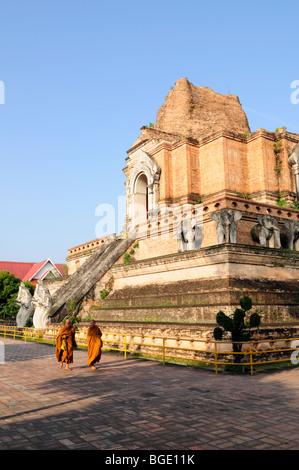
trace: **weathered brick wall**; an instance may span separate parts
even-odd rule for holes
[[[298,276],[299,254],[283,250],[239,245],[217,245],[203,250],[169,255],[135,261],[128,265],[122,263],[114,265],[95,285],[82,305],[81,314],[90,315],[99,320],[156,321],[186,322],[191,323],[213,322],[216,314],[220,309],[230,314],[238,304],[240,298],[245,292],[252,298],[255,308],[262,310],[263,321],[288,321],[299,318],[299,285]],[[103,301],[100,297],[101,289],[113,289]]]
[[[96,322],[103,334],[104,347],[123,350],[125,341],[127,351],[136,352],[143,354],[162,355],[163,338],[168,338],[164,342],[166,355],[186,359],[214,360],[215,346],[213,336],[214,325],[171,324],[127,322],[103,322]],[[264,354],[254,354],[254,361],[279,359],[284,358],[289,359],[291,352],[275,353],[274,349],[290,348],[293,339],[299,338],[299,325],[295,324],[283,327],[279,326],[264,327],[252,331],[252,341],[261,341],[253,347],[253,351],[259,351]],[[76,333],[76,340],[84,345],[89,323],[81,322]],[[61,325],[54,324],[40,333],[53,342]],[[230,351],[232,346],[228,338],[221,342],[217,342],[217,353]],[[232,361],[232,355],[218,355],[218,360]],[[248,361],[249,345],[244,344],[242,350],[246,355],[243,360]]]
[[[201,225],[201,216],[196,216],[196,212],[203,212],[203,228],[204,234],[202,247],[217,245],[216,224],[210,218],[211,213],[226,208],[242,211],[242,219],[237,222],[238,232],[238,243],[257,245],[250,237],[250,228],[257,222],[257,214],[269,214],[278,218],[281,227],[286,219],[299,219],[298,211],[290,207],[280,207],[276,204],[279,196],[291,203],[295,196],[295,181],[293,172],[288,163],[289,152],[299,140],[299,135],[284,132],[274,134],[261,129],[246,137],[226,131],[214,134],[196,142],[189,142],[185,139],[170,143],[166,141],[148,140],[141,147],[150,153],[161,168],[161,175],[159,183],[159,204],[176,210],[186,203],[193,203],[192,215]],[[138,237],[142,240],[139,251],[136,255],[138,260],[177,252],[177,244],[174,235],[177,223],[170,212],[169,218],[161,215],[157,220],[150,220],[139,228]],[[97,246],[93,243],[86,243],[69,250],[68,263],[70,275],[86,260]],[[139,154],[139,147],[130,152],[127,160],[126,175],[128,179]],[[274,153],[274,145],[277,139],[282,142],[278,157]],[[203,205],[194,204],[203,200]],[[169,237],[165,238],[168,231]],[[98,240],[99,244],[104,240]]]

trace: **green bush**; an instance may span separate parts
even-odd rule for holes
[[[260,315],[256,312],[254,313],[252,313],[249,320],[249,325],[252,329],[253,328],[257,327],[256,328],[260,326],[261,318],[260,320]]]
[[[216,316],[216,320],[219,326],[220,325],[226,331],[232,332],[233,328],[233,320],[224,313],[225,312],[219,311]]]
[[[106,290],[108,289],[103,289],[100,291],[100,295],[101,299],[105,299],[109,294],[112,289]]]
[[[214,330],[214,337],[216,341],[221,341],[223,337],[223,329],[219,327],[216,327]]]
[[[19,287],[22,281],[14,275],[7,271],[0,271],[0,318],[15,318],[18,312],[20,307],[16,305],[15,301],[18,295]],[[27,288],[33,296],[34,293],[34,287],[30,282],[26,281],[24,283],[26,288]]]
[[[245,295],[239,300],[241,308],[245,311],[245,312],[250,310],[252,307],[252,302],[251,298]]]
[[[284,207],[288,205],[287,201],[283,199],[279,200],[276,202],[276,204],[277,206]]]
[[[132,260],[131,254],[127,253],[126,252],[123,256],[123,260],[124,264],[128,265],[129,264],[133,261]]]
[[[241,308],[237,308],[232,315],[227,315],[223,312],[219,311],[216,316],[216,321],[219,326],[214,329],[214,337],[216,341],[221,341],[224,335],[224,332],[229,332],[231,335],[231,340],[233,343],[233,351],[240,353],[242,349],[242,342],[250,340],[250,328],[259,328],[261,320],[260,315],[256,312],[251,314],[248,321],[246,321],[246,314],[252,307],[252,301],[250,297],[244,295],[239,301]],[[244,356],[240,354],[234,354],[234,362],[237,363],[241,361]]]
[[[73,300],[72,300],[69,305],[68,309],[70,313],[74,312],[75,311],[77,307],[77,303]]]
[[[25,323],[25,328],[29,328],[33,327],[33,322],[32,318],[28,318]]]

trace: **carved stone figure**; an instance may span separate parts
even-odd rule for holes
[[[295,147],[292,153],[288,159],[289,164],[292,166],[295,177],[296,189],[297,200],[299,200],[299,142]]]
[[[250,232],[251,236],[254,241],[259,243],[263,247],[267,247],[267,243],[270,248],[280,248],[281,246],[280,236],[280,232],[277,219],[274,217],[267,214],[260,214],[257,216],[258,224],[253,225]]]
[[[189,218],[181,221],[177,227],[177,244],[178,252],[181,252],[198,249],[201,247],[203,239],[203,232],[201,226],[196,225],[196,221],[193,217],[192,219]]]
[[[218,244],[227,243],[237,243],[237,226],[236,222],[242,218],[242,213],[239,211],[234,211],[230,209],[222,209],[219,213],[215,212],[210,215],[211,219],[217,222],[217,238]]]
[[[33,318],[33,323],[35,328],[44,328],[47,324],[51,322],[49,315],[52,305],[52,300],[51,295],[47,287],[44,286],[42,280],[38,280],[34,295],[32,301],[35,308]]]
[[[293,220],[285,220],[284,225],[284,227],[281,227],[280,232],[281,244],[283,248],[287,248],[287,249],[299,251],[299,221]]]
[[[25,285],[22,281],[19,287],[19,289],[17,298],[15,302],[20,308],[17,314],[16,318],[16,322],[17,326],[22,327],[26,326],[25,325],[27,320],[32,316],[33,312],[32,296],[30,292],[25,286]]]

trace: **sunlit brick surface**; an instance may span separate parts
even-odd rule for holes
[[[214,372],[135,359],[125,359],[120,355],[104,353],[98,370],[94,372],[87,368],[87,351],[75,350],[73,369],[70,373],[58,368],[53,347],[0,338],[5,344],[5,364],[0,366],[0,450],[11,449],[106,449],[120,450],[135,449],[160,450],[212,449],[299,449],[299,424],[296,418],[299,408],[299,370],[282,370],[270,373],[260,372],[253,376],[221,374],[217,376]]]

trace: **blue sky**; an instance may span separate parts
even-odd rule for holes
[[[49,257],[55,262],[65,262],[68,248],[96,238],[95,229],[99,219],[95,215],[96,207],[103,202],[117,207],[118,196],[125,195],[123,170],[128,150],[140,134],[140,127],[156,120],[156,114],[176,80],[186,76],[195,86],[208,86],[218,93],[238,95],[253,131],[260,127],[271,131],[284,124],[289,131],[299,133],[299,105],[291,103],[291,82],[299,80],[298,59],[298,3],[294,0],[265,0],[246,2],[233,1],[165,0],[146,2],[135,1],[69,0],[10,0],[0,2],[0,80],[5,84],[5,104],[0,104],[0,160],[1,164],[0,205],[0,260],[23,261],[39,261]]]

